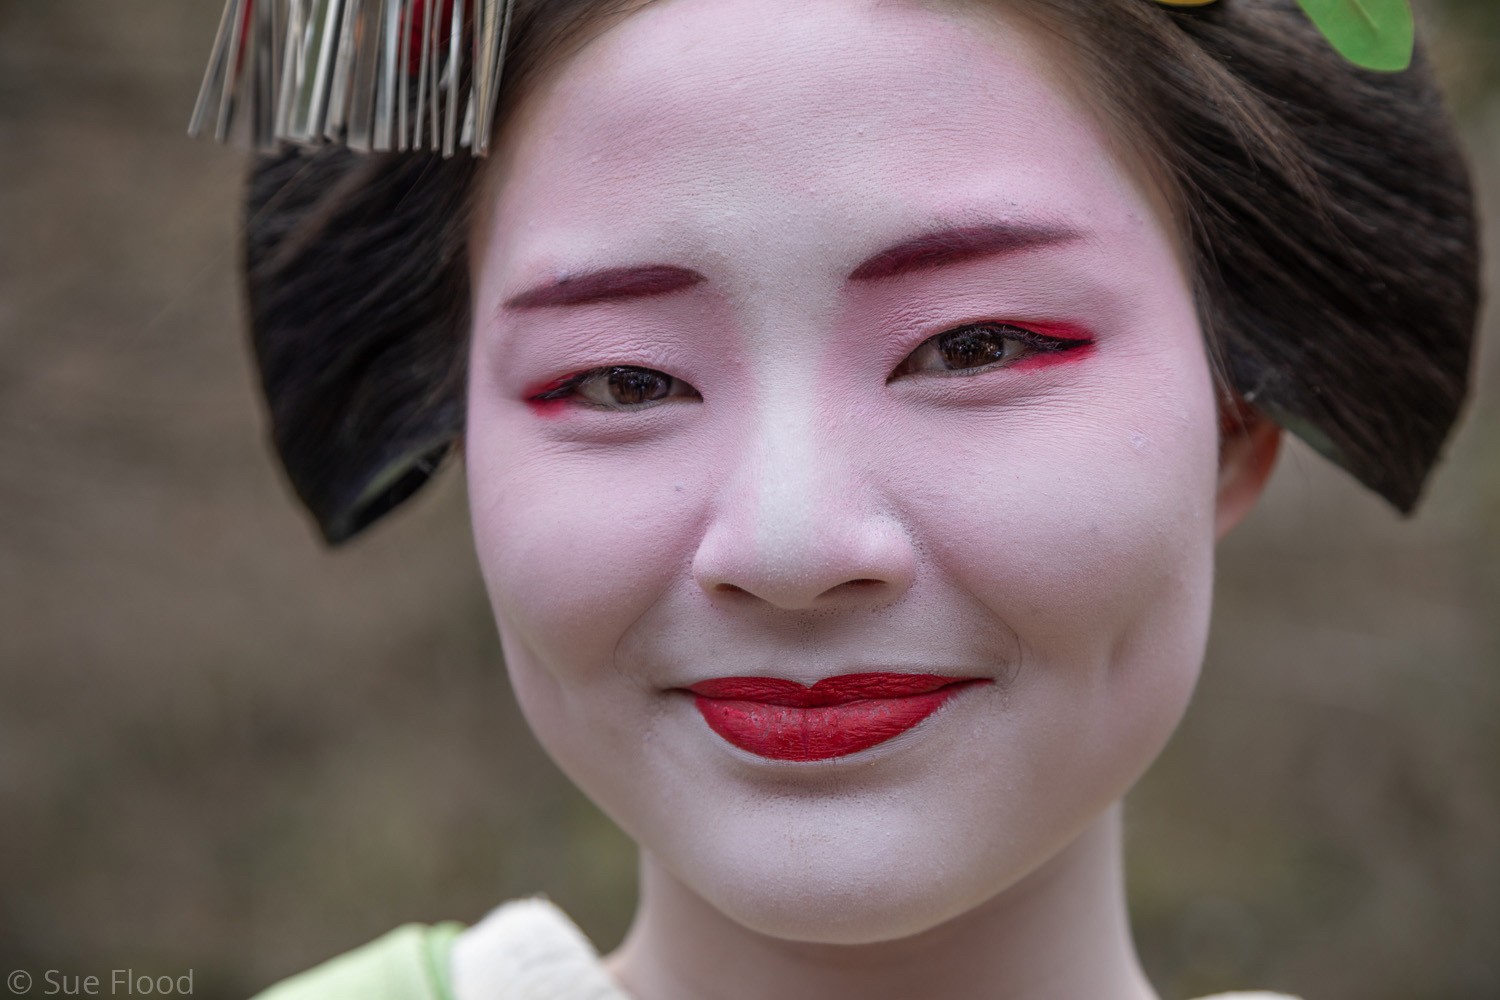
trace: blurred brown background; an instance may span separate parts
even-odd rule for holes
[[[242,154],[182,136],[220,5],[214,0],[0,0],[0,973],[55,969],[71,975],[193,972],[196,997],[233,1000],[409,920],[474,919],[502,898],[545,889],[607,949],[620,938],[633,903],[633,849],[558,774],[527,735],[509,695],[468,537],[459,470],[348,552],[323,552],[272,466],[242,339],[234,264]],[[1201,691],[1181,733],[1130,802],[1132,896],[1143,955],[1168,1000],[1231,987],[1274,986],[1317,1000],[1438,1000],[1500,997],[1500,365],[1493,322],[1480,355],[1477,398],[1418,519],[1406,524],[1303,448],[1289,449],[1267,501],[1223,548],[1214,638]],[[1432,0],[1422,12],[1466,133],[1490,220],[1489,245],[1500,245],[1500,1]]]

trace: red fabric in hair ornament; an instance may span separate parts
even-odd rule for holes
[[[422,48],[422,29],[428,0],[411,0],[410,5],[412,27],[409,41],[407,57],[407,71],[409,76],[417,76],[420,72]],[[439,52],[446,52],[452,33],[451,29],[454,0],[442,0],[440,7],[436,12],[437,22],[434,26]]]

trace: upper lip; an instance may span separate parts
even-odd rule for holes
[[[900,698],[927,694],[949,686],[987,680],[981,677],[960,677],[930,674],[883,672],[841,674],[821,679],[809,687],[791,680],[760,676],[712,678],[689,685],[684,689],[698,696],[718,700],[751,702],[781,706],[806,708],[839,705],[859,701]]]

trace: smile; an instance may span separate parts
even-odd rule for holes
[[[916,726],[964,688],[989,683],[988,679],[889,673],[859,673],[826,678],[809,687],[788,680],[760,677],[721,678],[702,681],[685,689],[695,695],[697,709],[712,730],[733,745],[767,759],[793,761],[823,760],[856,753],[884,742]]]

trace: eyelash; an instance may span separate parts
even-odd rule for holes
[[[887,379],[888,383],[925,374],[940,377],[964,377],[1011,366],[1038,356],[1055,355],[1092,345],[1087,337],[1065,337],[1049,335],[1007,323],[981,322],[954,327],[927,339],[908,354]],[[581,371],[528,396],[528,401],[537,405],[573,403],[598,409],[632,411],[650,408],[675,399],[702,399],[696,389],[684,381],[661,371],[640,366],[614,365]],[[1000,356],[984,363],[955,366],[941,352],[967,348],[970,352],[993,348],[1000,342]],[[608,401],[582,395],[587,389],[599,387],[616,398]],[[653,394],[631,402],[618,398],[622,393]],[[936,359],[950,366],[939,370],[921,366]],[[1028,349],[1025,354],[1006,356],[1010,345]],[[977,334],[989,335],[989,344],[985,343]]]
[[[673,399],[701,399],[696,389],[680,379],[660,371],[639,366],[615,365],[586,370],[575,374],[528,397],[528,401],[537,404],[572,402],[600,409],[640,410],[650,408]],[[592,383],[603,386],[606,391],[616,395],[622,390],[649,391],[651,382],[657,383],[661,394],[632,402],[617,399],[610,402],[579,396]]]
[[[924,374],[940,377],[966,377],[1001,368],[1009,367],[1038,356],[1055,355],[1090,346],[1093,340],[1076,336],[1054,336],[1006,323],[992,322],[978,322],[946,330],[922,342],[904,358],[886,381],[891,382]],[[937,369],[919,367],[923,361],[939,360],[948,361],[940,356],[945,347],[950,350],[961,345],[964,337],[969,337],[969,351],[1001,343],[1001,356],[981,363],[960,365]],[[1028,349],[1025,354],[1007,356],[1010,345]],[[989,345],[984,344],[975,334],[990,334]]]

